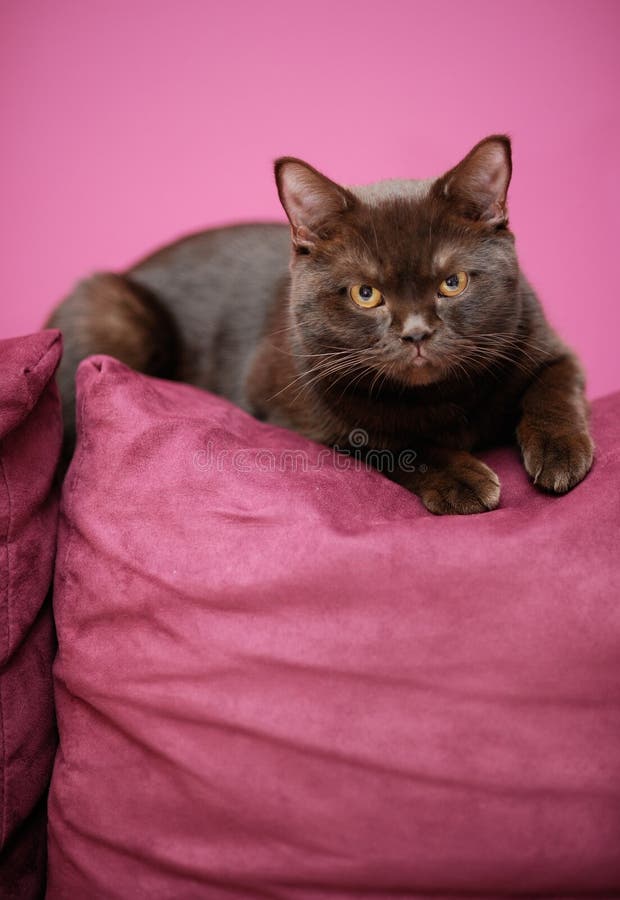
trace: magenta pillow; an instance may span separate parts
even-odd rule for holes
[[[620,393],[595,403],[593,421],[598,460],[589,478],[566,497],[545,497],[530,486],[513,449],[487,455],[503,479],[502,506],[491,514],[435,518],[412,496],[374,472],[343,470],[346,461],[291,433],[259,423],[221,399],[186,386],[140,376],[105,356],[83,362],[78,376],[79,441],[64,490],[54,599],[60,647],[54,673],[61,739],[49,799],[49,898],[296,898],[498,897],[529,894],[592,897],[620,891],[620,619],[617,538],[620,521]]]
[[[45,603],[51,583],[56,543],[58,497],[51,486],[61,443],[61,419],[59,401],[53,377],[61,355],[61,343],[58,331],[48,331],[21,338],[0,341],[0,871],[0,898],[39,898],[45,878],[45,802],[56,743],[53,708],[51,667],[55,647],[50,602]]]

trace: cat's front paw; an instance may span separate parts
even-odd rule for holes
[[[498,476],[484,463],[472,456],[464,454],[440,467],[429,469],[418,494],[428,510],[436,515],[453,514],[474,514],[490,511],[498,506],[500,497],[500,484]]]
[[[539,428],[529,426],[525,427],[521,426],[519,430],[519,439],[525,468],[537,487],[555,493],[566,493],[583,480],[592,466],[594,450],[594,444],[587,430],[579,430],[574,432],[554,434]]]

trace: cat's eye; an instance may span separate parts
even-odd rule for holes
[[[439,287],[438,291],[441,296],[449,298],[455,297],[463,293],[468,284],[468,275],[464,272],[459,272],[449,276],[443,280]]]
[[[383,302],[383,297],[380,291],[368,284],[361,284],[351,287],[350,292],[351,299],[360,307],[365,308],[373,308],[379,305]]]

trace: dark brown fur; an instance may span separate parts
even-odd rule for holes
[[[289,274],[286,265],[286,228],[276,225],[241,226],[198,234],[162,250],[121,276],[101,275],[82,283],[54,314],[50,323],[64,329],[67,351],[61,374],[61,389],[71,413],[75,365],[87,353],[108,352],[141,371],[187,381],[223,394],[262,419],[293,428],[319,441],[348,450],[351,431],[362,428],[367,435],[362,451],[416,452],[416,470],[396,464],[385,473],[409,488],[435,513],[474,513],[494,508],[500,500],[497,476],[470,451],[518,438],[526,470],[540,488],[559,493],[572,489],[588,472],[594,450],[588,431],[583,376],[577,360],[548,326],[536,297],[519,268],[506,214],[506,193],[511,175],[509,140],[497,135],[478,144],[458,166],[431,184],[371,191],[342,188],[299,160],[285,158],[275,165],[279,192],[291,224],[292,246]],[[370,284],[380,289],[385,301],[376,309],[359,309],[348,294],[352,284]],[[438,296],[438,286],[450,273],[468,272],[469,284],[461,296],[449,300]]]

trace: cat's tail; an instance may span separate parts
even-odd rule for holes
[[[78,283],[70,295],[62,301],[46,323],[46,327],[59,328],[63,334],[64,350],[57,376],[63,411],[64,429],[63,450],[61,468],[65,469],[73,452],[76,438],[75,411],[75,374],[80,361],[93,354],[105,354],[113,356],[138,371],[164,378],[174,378],[178,367],[178,345],[177,332],[171,316],[148,290],[132,282],[128,277],[111,273],[98,273]]]

